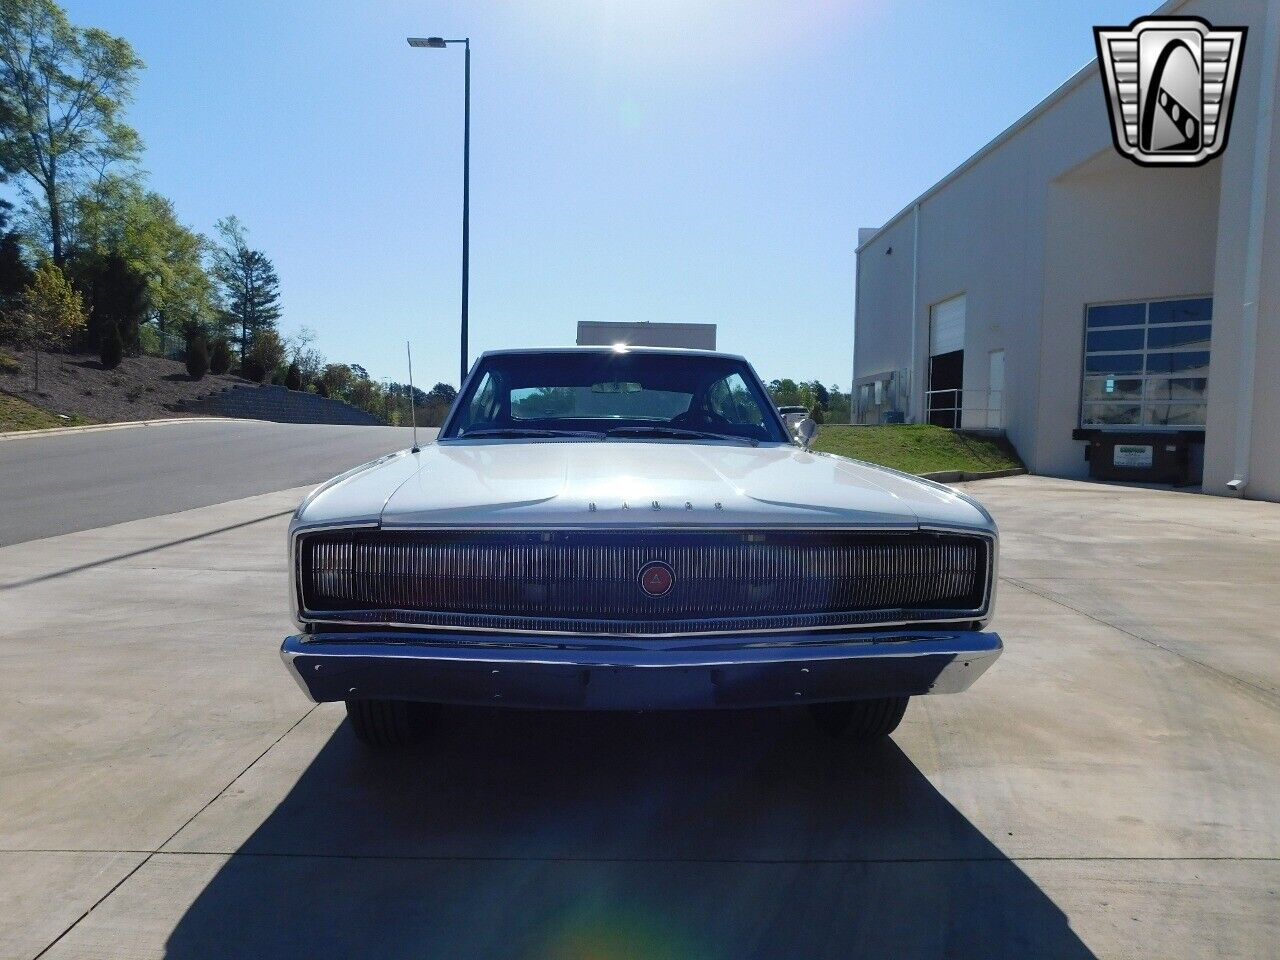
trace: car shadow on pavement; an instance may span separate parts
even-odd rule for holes
[[[954,808],[892,741],[860,752],[820,736],[802,711],[679,714],[567,714],[452,709],[444,713],[431,745],[404,752],[372,753],[359,746],[345,723],[334,732],[277,807],[218,870],[175,927],[166,946],[172,960],[218,957],[683,958],[950,957],[1086,958],[1093,956],[1071,930],[1061,909]]]

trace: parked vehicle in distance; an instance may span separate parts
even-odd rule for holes
[[[794,435],[797,424],[808,416],[808,412],[805,407],[796,405],[784,405],[777,408],[790,435]]]
[[[345,701],[356,735],[372,745],[410,742],[428,729],[432,704],[473,704],[533,708],[636,710],[807,705],[831,734],[862,740],[886,736],[896,728],[911,696],[963,691],[996,660],[1002,649],[999,635],[982,630],[992,613],[997,551],[996,525],[981,505],[952,489],[887,469],[796,447],[752,367],[739,356],[687,350],[569,348],[488,352],[473,367],[434,444],[359,466],[319,487],[302,502],[290,525],[293,614],[302,631],[285,639],[281,656],[306,693],[317,701]]]

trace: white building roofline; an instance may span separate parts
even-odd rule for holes
[[[878,240],[887,230],[913,211],[917,204],[923,203],[966,172],[1030,124],[1091,76],[1096,76],[1097,61],[1095,57],[1012,124],[983,146],[952,171],[911,201],[864,240],[857,244],[856,253],[860,254],[865,248]],[[1191,0],[1168,0],[1150,15],[1169,15],[1175,13]],[[861,228],[860,234],[869,228]]]

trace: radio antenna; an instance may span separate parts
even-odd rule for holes
[[[411,452],[415,453],[419,452],[420,448],[418,443],[416,427],[416,398],[415,389],[413,384],[412,361],[411,347],[409,341],[406,341],[406,349],[408,361],[409,377],[409,385],[410,389],[409,393],[411,416],[411,421],[413,433],[413,443]]]

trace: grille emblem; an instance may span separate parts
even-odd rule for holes
[[[663,597],[672,589],[675,581],[674,572],[669,565],[661,561],[650,561],[642,566],[638,575],[638,580],[641,588],[646,595],[653,598]]]

